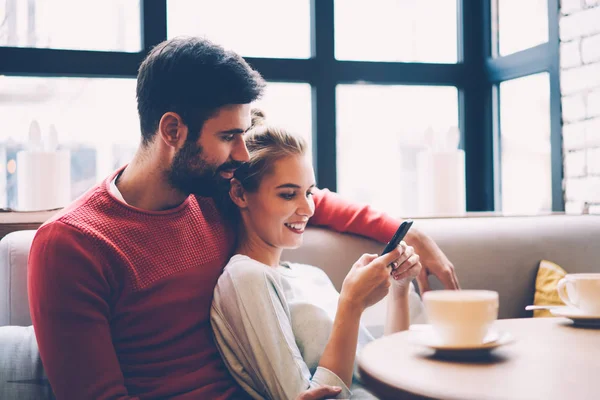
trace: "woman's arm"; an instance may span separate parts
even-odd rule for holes
[[[410,309],[409,302],[411,281],[419,274],[422,268],[420,262],[420,258],[415,252],[414,248],[402,241],[399,246],[401,254],[400,258],[396,262],[393,270],[391,274],[393,282],[390,289],[387,306],[387,315],[384,333],[386,335],[406,330],[410,327]]]
[[[360,306],[352,304],[351,302],[340,299],[330,338],[326,346],[319,363],[320,366],[333,372],[342,379],[347,386],[351,386],[355,359],[360,321],[361,316],[364,310]]]
[[[384,243],[389,241],[400,224],[400,221],[367,205],[363,205],[348,201],[336,193],[332,192],[327,189],[313,190],[313,196],[315,204],[315,210],[314,215],[310,218],[309,223],[316,226],[325,226],[335,231],[351,233],[371,238]]]
[[[401,248],[396,248],[386,255],[380,256],[365,254],[354,264],[343,282],[338,305],[338,309],[334,323],[334,328],[319,364],[337,374],[347,385],[351,384],[356,351],[360,317],[365,309],[381,300],[388,293],[390,286],[390,269],[389,265],[401,256]]]
[[[326,385],[342,387],[340,397],[347,398],[351,395],[348,387],[336,374],[326,368],[318,367],[312,376],[298,346],[291,323],[291,317],[283,290],[268,267],[248,258],[233,259],[225,269],[216,286],[211,313],[211,322],[217,345],[226,365],[240,386],[254,398],[294,399],[308,389]],[[310,328],[310,321],[305,325]]]
[[[135,399],[128,394],[113,344],[109,322],[110,307],[108,301],[111,291],[100,257],[84,235],[74,228],[60,222],[53,222],[39,229],[32,244],[28,264],[28,287],[31,315],[42,361],[51,386],[58,399]]]
[[[409,328],[410,324],[409,296],[409,290],[399,290],[393,286],[391,287],[387,301],[387,314],[384,335],[388,335],[394,333],[406,330]]]

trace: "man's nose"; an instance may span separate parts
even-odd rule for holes
[[[246,162],[250,160],[249,152],[246,146],[244,139],[243,139],[240,134],[239,140],[237,141],[236,145],[232,154],[232,158],[236,161],[241,162]]]

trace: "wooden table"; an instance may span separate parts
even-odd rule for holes
[[[487,359],[472,361],[450,361],[437,358],[432,350],[416,345],[410,340],[410,336],[419,333],[411,331],[402,332],[376,340],[365,347],[359,357],[359,370],[366,386],[382,399],[512,399],[580,400],[589,399],[600,399],[600,329],[579,328],[573,326],[569,319],[558,318],[529,318],[521,319],[497,320],[494,325],[497,329],[509,332],[516,338],[513,343],[495,349]]]

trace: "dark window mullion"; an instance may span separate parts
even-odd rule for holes
[[[490,0],[489,4],[490,26],[490,40],[488,44],[490,47],[490,56],[494,58],[499,56],[499,43],[500,39],[499,34],[499,17],[498,2],[502,0]]]
[[[151,48],[167,39],[167,0],[144,0],[140,3],[141,23],[142,53],[147,53]]]
[[[137,73],[137,68],[144,56],[140,53],[111,52],[34,48],[0,47],[0,74],[13,75],[87,77],[135,77]]]
[[[495,210],[502,210],[502,175],[501,162],[502,152],[501,121],[501,104],[500,89],[499,85],[495,84],[491,88],[491,105],[492,125],[493,157],[494,189],[494,202]]]
[[[286,82],[299,82],[306,83],[311,82],[313,75],[312,71],[313,69],[314,60],[310,59],[277,59],[263,58],[243,57],[253,68],[259,71],[264,78],[269,81]]]
[[[336,61],[334,55],[334,0],[311,0],[311,50],[313,63],[311,73],[313,78],[312,82],[313,153],[317,183],[321,188],[328,188],[333,191],[337,190],[336,126],[336,77],[333,73]]]
[[[494,83],[497,83],[543,72],[549,71],[552,66],[555,62],[555,58],[553,50],[553,44],[549,42],[537,46],[508,55],[496,58],[488,58],[486,61],[488,80]]]
[[[418,63],[386,62],[346,61],[335,61],[333,74],[338,83],[354,83],[358,81],[362,83],[366,82],[374,84],[419,85],[461,86],[464,75],[464,66],[459,64]]]
[[[550,80],[550,97],[551,161],[552,191],[552,211],[565,211],[563,188],[563,166],[561,112],[560,71],[559,54],[559,48],[560,44],[559,35],[559,4],[558,0],[548,0],[549,36],[549,42],[551,58],[552,61],[549,68]]]
[[[461,98],[463,110],[461,111],[463,134],[463,142],[466,160],[467,211],[494,211],[494,155],[492,93],[492,84],[487,80],[486,67],[486,61],[491,55],[491,25],[490,0],[462,0],[461,15],[462,23],[460,37],[462,45],[466,78]]]

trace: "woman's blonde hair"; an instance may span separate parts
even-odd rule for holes
[[[261,181],[266,175],[270,173],[275,162],[287,156],[296,155],[305,155],[307,145],[304,139],[282,128],[266,123],[265,114],[260,110],[256,108],[252,110],[252,120],[250,129],[246,134],[245,140],[250,156],[250,160],[235,171],[235,178],[239,180],[243,188],[247,191],[253,192],[257,190]]]

